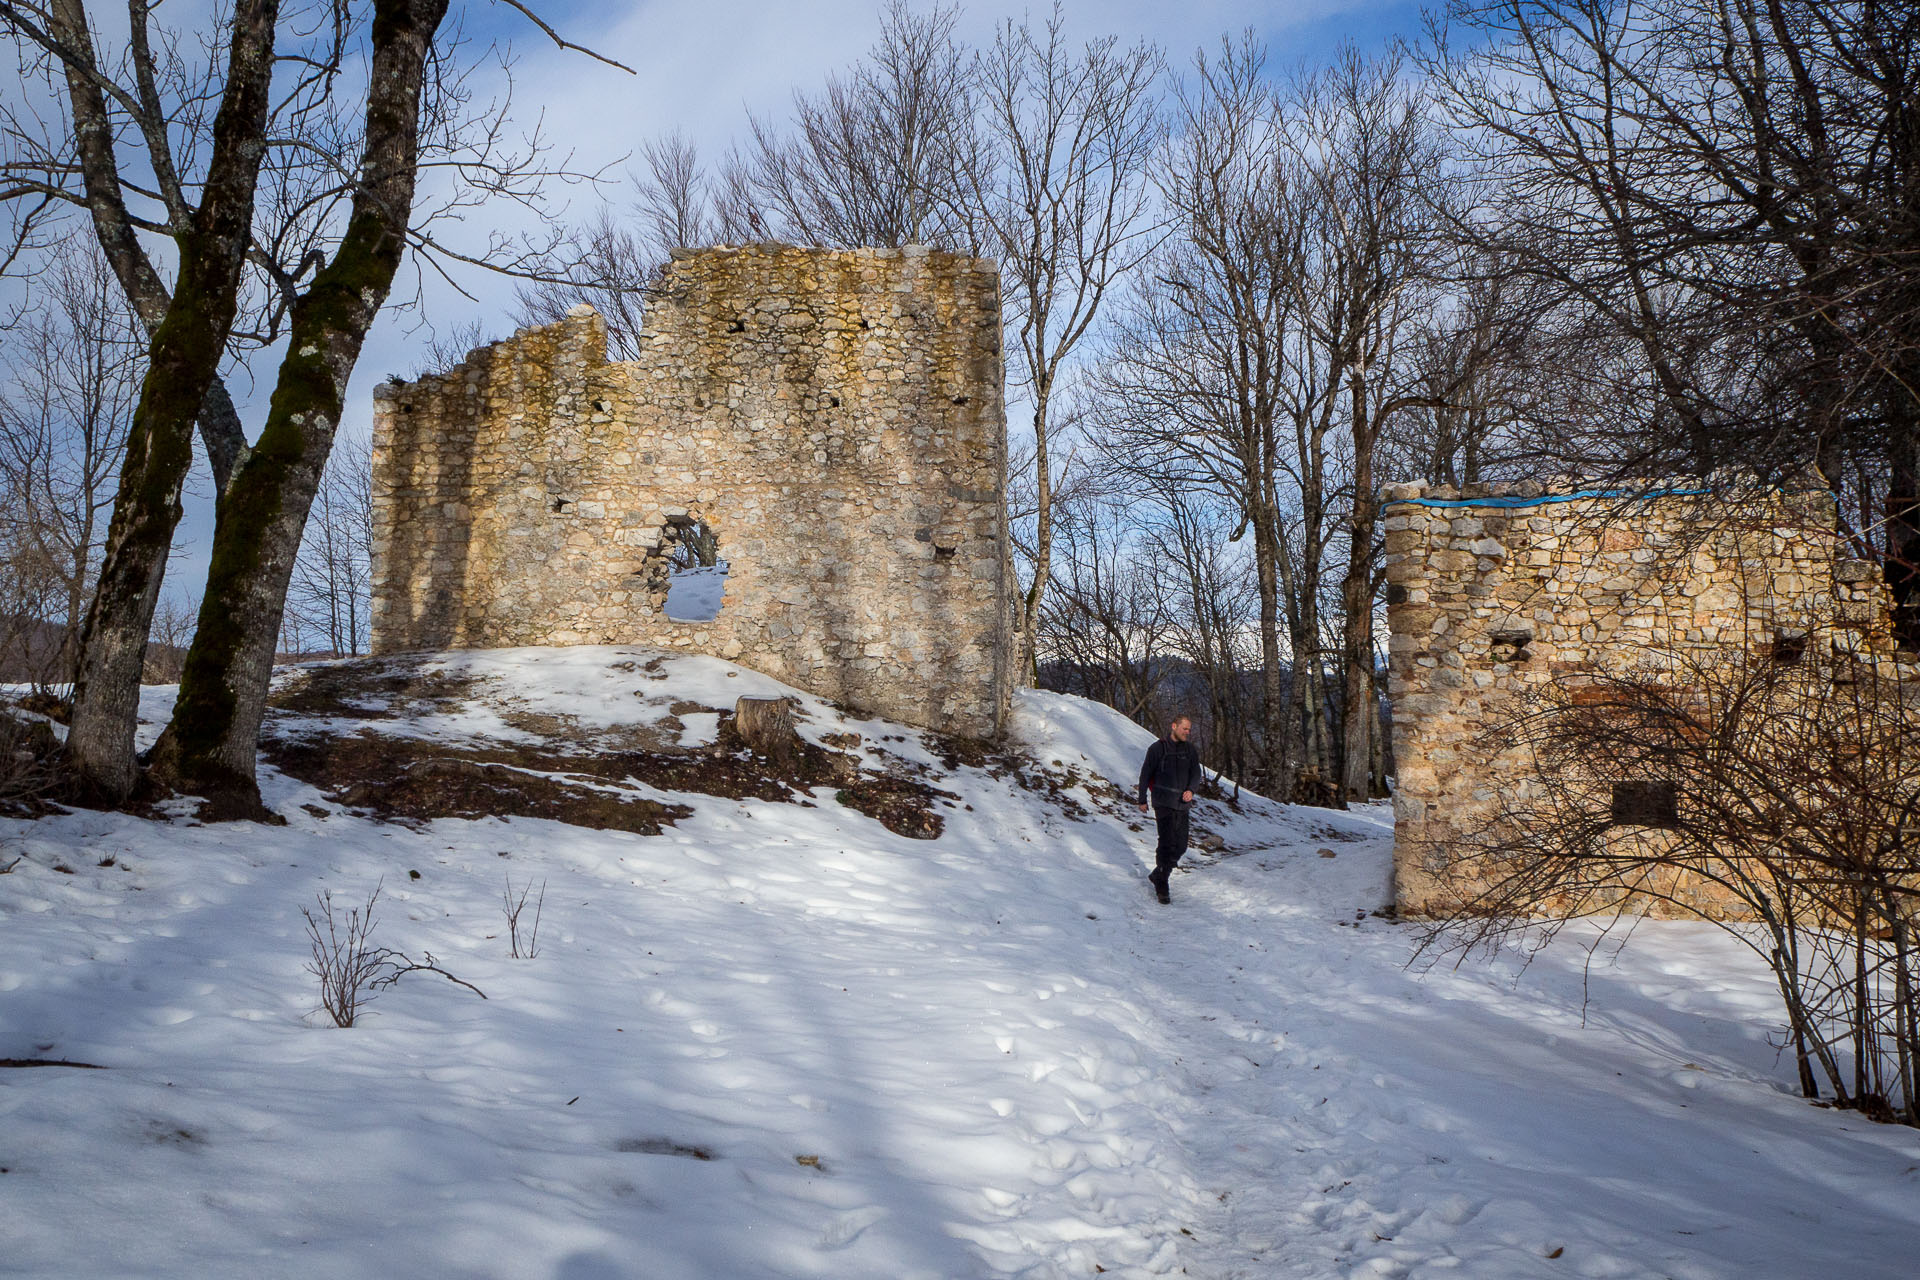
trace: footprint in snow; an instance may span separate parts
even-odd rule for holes
[[[840,1249],[851,1243],[868,1229],[886,1217],[887,1211],[877,1206],[869,1206],[839,1216],[830,1222],[820,1236],[819,1247],[823,1249]]]

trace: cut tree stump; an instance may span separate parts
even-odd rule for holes
[[[785,698],[742,697],[737,700],[733,723],[740,740],[751,749],[769,760],[781,764],[790,764],[798,757],[800,741],[794,725],[790,700]]]

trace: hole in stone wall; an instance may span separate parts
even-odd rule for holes
[[[1797,665],[1804,659],[1807,646],[1807,635],[1803,632],[1783,630],[1776,633],[1771,646],[1771,660],[1777,665]]]
[[[1674,830],[1678,825],[1676,784],[1663,781],[1629,781],[1613,783],[1611,801],[1611,824],[1618,826],[1638,826]]]
[[[719,557],[719,541],[716,533],[703,519],[691,519],[670,523],[667,534],[672,546],[668,553],[669,572],[664,611],[669,620],[691,622],[710,621],[716,618],[722,606],[728,563]]]
[[[1530,660],[1531,655],[1528,647],[1533,639],[1530,629],[1505,629],[1492,632],[1490,638],[1490,658],[1497,663],[1522,663]]]

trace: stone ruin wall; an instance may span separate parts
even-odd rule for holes
[[[608,363],[604,322],[588,308],[477,351],[448,372],[375,392],[373,651],[599,644],[654,646],[732,659],[870,713],[974,737],[1000,733],[1009,703],[1009,565],[1004,494],[1006,457],[997,273],[991,263],[917,248],[840,252],[767,246],[679,252],[649,296],[638,361]],[[677,622],[664,616],[669,554],[696,520],[712,528],[729,569],[721,612],[710,622]]]
[[[1395,896],[1403,914],[1438,915],[1471,902],[1485,883],[1442,853],[1496,818],[1499,796],[1527,786],[1533,770],[1524,752],[1497,746],[1488,738],[1545,685],[1575,686],[1595,671],[1623,672],[1669,661],[1674,653],[1710,658],[1746,647],[1767,652],[1778,636],[1802,637],[1808,658],[1829,662],[1892,649],[1888,596],[1875,565],[1844,558],[1830,494],[1754,489],[1739,496],[1674,493],[1642,497],[1545,495],[1537,486],[1470,486],[1464,498],[1450,487],[1387,485],[1384,495],[1393,747],[1399,773],[1395,797]],[[1661,887],[1709,915],[1732,914],[1731,902],[1702,880]],[[1630,909],[1677,915],[1676,905],[1644,899]]]

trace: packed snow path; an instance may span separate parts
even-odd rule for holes
[[[1070,787],[1082,813],[978,768],[933,777],[956,798],[937,841],[907,840],[818,793],[816,807],[674,795],[696,813],[653,838],[529,820],[438,821],[416,831],[355,816],[288,778],[268,788],[288,827],[168,825],[97,813],[4,826],[0,884],[0,1058],[69,1058],[110,1068],[0,1070],[0,1274],[40,1276],[633,1278],[1089,1276],[1909,1277],[1920,1248],[1920,1135],[1806,1105],[1768,1038],[1779,1020],[1765,973],[1711,928],[1644,924],[1618,956],[1557,944],[1533,960],[1409,970],[1414,932],[1369,914],[1384,903],[1391,827],[1383,810],[1346,815],[1257,804],[1202,814],[1227,851],[1192,857],[1165,908],[1144,887],[1152,835],[1109,799]],[[412,974],[345,1031],[317,1016],[301,912],[321,889],[358,901],[384,877],[378,941],[435,959],[488,993],[484,1001],[431,975]],[[447,661],[541,711],[609,722],[667,699],[605,650],[465,654]],[[1092,703],[1029,694],[1017,730],[1033,755],[1086,777],[1127,778],[1149,737]],[[685,741],[697,742],[732,695],[778,691],[769,680],[702,659],[667,666]],[[510,960],[499,894],[506,879],[547,882],[538,957]],[[808,736],[853,730],[894,760],[934,764],[906,730],[844,718],[806,698]],[[507,732],[478,702],[466,713],[387,726],[444,737]]]

